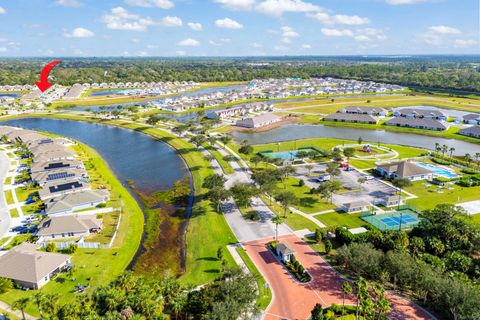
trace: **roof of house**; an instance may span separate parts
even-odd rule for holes
[[[0,276],[3,277],[26,282],[37,283],[60,266],[69,260],[71,256],[61,254],[37,251],[37,246],[32,244],[24,243],[12,249],[0,257]]]
[[[15,130],[17,129],[12,127],[6,126],[0,126],[0,136],[7,135],[14,130]]]
[[[471,126],[473,127],[465,128],[459,131],[459,134],[465,135],[469,135],[473,134],[479,136],[480,136],[480,126]]]
[[[367,112],[372,111],[375,113],[387,112],[387,110],[383,108],[377,107],[359,106],[349,106],[342,109],[340,110],[343,110],[347,112],[359,112],[359,113],[363,112]]]
[[[344,207],[349,208],[355,208],[369,206],[369,203],[365,202],[367,201],[360,200],[358,201],[354,201],[349,203],[345,203],[344,206]]]
[[[394,111],[399,114],[404,115],[413,114],[417,116],[432,116],[437,117],[446,116],[442,112],[438,110],[428,109],[423,109],[407,108],[403,108],[405,109],[401,109]]]
[[[283,255],[293,254],[294,253],[293,249],[290,248],[287,244],[283,243],[278,243],[276,246],[277,250]]]
[[[280,120],[282,118],[279,116],[275,115],[271,113],[267,113],[256,116],[247,118],[240,120],[241,121],[245,121],[250,122],[254,125],[261,124],[267,122]]]
[[[386,124],[391,125],[398,125],[396,124],[404,125],[408,125],[414,127],[418,127],[420,126],[432,128],[447,129],[446,125],[434,119],[413,118],[395,117],[386,122]]]
[[[32,180],[42,184],[51,181],[60,180],[70,178],[76,178],[87,177],[87,173],[85,169],[81,169],[66,167],[67,168],[62,168],[45,171],[35,172],[31,174]]]
[[[54,195],[58,192],[63,192],[69,190],[82,189],[87,188],[89,187],[88,183],[82,182],[80,182],[76,179],[70,179],[72,178],[64,180],[58,181],[54,181],[46,183],[44,187],[39,191],[40,198],[43,198],[50,195],[56,196]]]
[[[86,190],[79,192],[73,193],[62,196],[47,202],[46,205],[47,206],[46,211],[47,214],[54,214],[58,212],[63,212],[71,209],[77,206],[89,203],[93,203],[106,201],[108,199],[109,193],[107,190]]]
[[[36,162],[40,162],[49,161],[49,159],[55,159],[70,158],[74,157],[74,153],[65,149],[61,150],[62,149],[58,150],[52,150],[36,154],[34,157],[34,161]]]
[[[33,172],[46,171],[55,170],[61,168],[84,168],[83,162],[76,160],[64,159],[66,160],[62,160],[44,161],[42,162],[40,161],[32,163],[31,167],[31,171]]]
[[[385,171],[389,173],[395,173],[398,177],[403,178],[420,175],[433,173],[432,172],[415,164],[415,163],[405,160],[401,161],[383,164],[378,165],[377,168],[380,168]]]
[[[76,216],[70,215],[68,216],[48,217],[41,221],[37,232],[37,236],[43,236],[55,234],[82,233],[88,232],[91,228],[100,228],[102,225],[102,219],[96,219],[94,215]]]
[[[480,114],[477,114],[473,113],[471,114],[467,114],[463,116],[463,119],[467,121],[470,120],[480,120]]]
[[[324,120],[331,121],[339,120],[354,121],[374,122],[378,122],[377,121],[373,116],[366,114],[361,114],[341,113],[334,113],[325,117]]]

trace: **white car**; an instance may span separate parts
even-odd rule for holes
[[[364,175],[364,179],[367,181],[369,180],[373,180],[376,178],[374,176],[370,175],[366,175],[365,177]]]

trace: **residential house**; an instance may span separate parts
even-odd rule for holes
[[[48,217],[42,220],[39,225],[38,230],[36,234],[39,238],[39,242],[44,242],[50,240],[65,238],[79,238],[88,236],[92,233],[98,233],[102,228],[103,224],[102,219],[98,219],[93,215],[81,215],[77,216],[71,215],[63,216]]]
[[[400,109],[393,112],[393,115],[396,117],[417,118],[442,120],[443,121],[447,120],[447,116],[439,110],[427,109],[405,108],[404,109]]]
[[[276,246],[276,253],[280,258],[283,262],[288,263],[292,261],[292,256],[294,255],[294,251],[285,243],[277,243]]]
[[[64,160],[74,160],[76,155],[72,152],[67,150],[68,149],[62,148],[64,149],[57,150],[53,150],[41,153],[38,154],[34,156],[33,161],[34,162],[50,162]]]
[[[471,137],[480,138],[480,126],[471,126],[473,127],[466,128],[459,131],[458,133],[462,135]]]
[[[31,175],[32,180],[40,186],[44,186],[46,184],[50,182],[57,181],[64,181],[68,179],[76,179],[79,181],[87,181],[88,177],[87,173],[84,169],[66,168],[61,168],[57,169],[52,170],[33,173]]]
[[[421,129],[441,131],[448,129],[447,125],[438,121],[438,120],[423,118],[412,118],[400,117],[396,117],[389,120],[385,123],[386,125],[403,127],[407,127]]]
[[[381,164],[377,165],[376,169],[377,173],[386,178],[393,179],[401,178],[401,179],[405,178],[412,181],[423,180],[432,180],[434,176],[433,172],[419,166],[413,162],[406,160]]]
[[[480,114],[468,114],[463,116],[463,122],[467,124],[469,124],[480,125]]]
[[[257,115],[259,116],[250,117],[239,120],[236,121],[236,126],[238,126],[248,128],[259,128],[263,127],[279,122],[282,118],[279,116],[269,113],[265,113],[267,114]]]
[[[89,184],[85,182],[81,182],[76,179],[70,179],[72,178],[61,181],[52,181],[45,184],[41,190],[39,190],[39,194],[40,198],[44,201],[52,198],[91,189],[90,188]]]
[[[71,256],[55,253],[37,251],[37,245],[28,243],[24,243],[8,251],[0,257],[0,277],[8,278],[12,280],[21,287],[29,289],[39,289],[49,282],[55,274],[71,267],[70,261]]]
[[[370,107],[354,106],[350,106],[339,110],[338,113],[360,114],[366,114],[374,116],[385,116],[389,113],[386,109],[378,107]]]
[[[35,173],[44,172],[53,170],[64,169],[84,169],[84,166],[82,162],[77,160],[59,160],[55,161],[51,161],[37,162],[32,163],[31,168],[30,166],[30,171],[32,174]]]
[[[375,124],[379,121],[372,116],[367,114],[345,113],[333,113],[323,118],[324,121],[345,122],[356,123]]]
[[[75,211],[82,210],[95,207],[102,203],[105,203],[109,198],[109,191],[102,189],[100,190],[87,190],[79,192],[68,194],[58,197],[49,200],[45,202],[46,210],[45,208],[45,213],[50,216],[55,216],[71,214]]]

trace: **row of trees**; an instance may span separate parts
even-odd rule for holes
[[[114,320],[155,319],[213,319],[219,320],[240,319],[248,319],[249,315],[257,313],[255,302],[257,290],[255,280],[251,275],[245,273],[239,269],[226,269],[217,280],[198,289],[182,284],[172,277],[166,275],[158,279],[147,278],[128,272],[121,274],[116,280],[109,284],[95,288],[90,294],[80,294],[73,300],[62,304],[60,294],[46,293],[41,290],[29,297],[22,298],[13,303],[13,308],[24,312],[29,303],[36,306],[42,319],[74,320],[79,319],[85,320],[108,319]]]
[[[62,68],[54,69],[52,75],[58,82],[66,85],[78,83],[165,81],[247,81],[258,78],[276,78],[297,77],[304,78],[329,76],[333,77],[377,81],[429,88],[453,89],[469,91],[480,91],[480,75],[477,69],[471,67],[468,60],[462,57],[449,57],[447,62],[437,57],[421,58],[424,60],[396,58],[402,62],[377,58],[373,59],[375,63],[367,63],[363,57],[303,57],[301,58],[265,58],[243,59],[238,58],[182,59],[149,58],[141,59],[117,59],[113,58],[103,59],[86,58],[80,59],[62,59]],[[30,84],[35,82],[42,67],[46,61],[42,59],[9,59],[0,61],[0,84]],[[251,63],[262,61],[261,65]]]

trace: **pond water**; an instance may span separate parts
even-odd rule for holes
[[[333,138],[349,140],[356,140],[359,136],[365,141],[374,143],[395,144],[422,148],[431,150],[435,148],[435,143],[444,144],[455,149],[454,155],[463,155],[466,153],[474,154],[480,151],[480,144],[471,143],[459,140],[425,136],[417,134],[403,133],[380,130],[358,129],[354,128],[338,127],[319,125],[302,125],[294,124],[280,127],[269,131],[252,133],[253,132],[245,132],[233,131],[232,135],[236,141],[241,141],[246,140],[251,144],[261,144],[295,140],[310,138]]]
[[[3,97],[11,97],[15,98],[18,97],[18,94],[12,93],[0,93],[0,98]]]
[[[96,150],[108,164],[122,183],[130,179],[140,191],[149,193],[161,189],[168,189],[172,187],[174,182],[184,177],[187,173],[186,167],[178,154],[167,144],[140,133],[126,129],[100,124],[77,121],[46,118],[27,118],[2,122],[2,124],[16,126],[36,130],[45,131],[75,139],[90,146]]]

